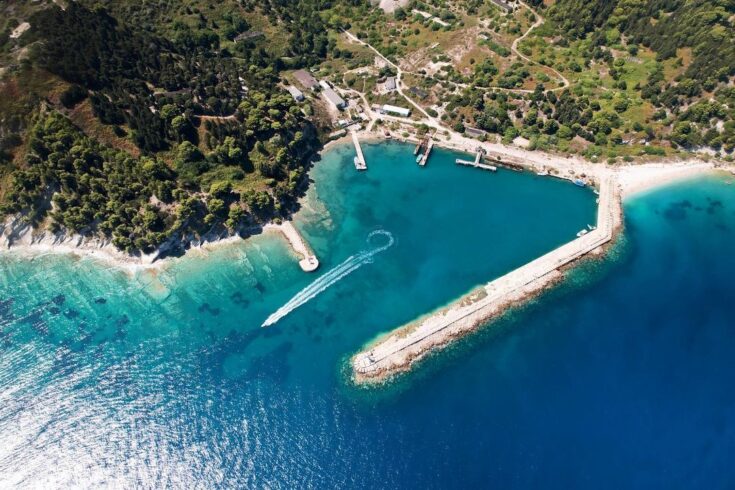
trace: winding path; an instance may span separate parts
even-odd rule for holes
[[[397,65],[391,61],[370,44],[361,40],[345,29],[344,32],[351,40],[368,48],[374,52],[389,65],[395,69],[397,73],[396,78],[396,88],[397,92],[428,119],[437,125],[442,126],[433,117],[428,114],[424,108],[414,101],[403,92],[402,85],[402,80],[403,70]]]
[[[547,92],[559,91],[569,87],[570,83],[568,79],[555,69],[549,66],[543,65],[534,60],[531,59],[521,53],[517,48],[520,42],[524,40],[533,30],[541,25],[545,22],[545,19],[524,2],[519,2],[522,5],[535,15],[536,20],[525,33],[513,41],[510,49],[515,55],[529,63],[550,69],[562,81],[563,85],[552,89],[548,89]]]
[[[551,70],[562,82],[562,86],[548,89],[544,92],[556,92],[568,88],[571,84],[567,78],[554,68],[549,66],[544,65],[522,54],[518,49],[518,45],[536,28],[543,24],[546,19],[525,3],[521,1],[520,4],[534,14],[536,21],[519,37],[514,40],[510,48],[511,52],[521,59],[531,64]],[[345,29],[343,32],[353,41],[366,47],[373,51],[383,60],[397,71],[397,92],[402,96],[418,110],[428,118],[433,119],[422,107],[403,93],[400,83],[404,72],[400,67],[391,61],[370,44],[361,40]],[[532,93],[535,91],[528,89],[517,89],[492,86],[490,87],[474,87],[480,90],[487,90],[515,93]],[[468,88],[470,84],[447,81],[456,87]],[[414,72],[410,71],[408,73],[420,76]]]

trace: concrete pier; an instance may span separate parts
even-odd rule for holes
[[[465,160],[461,159],[456,159],[455,163],[459,165],[464,165],[487,170],[494,172],[497,171],[497,167],[492,165],[486,164],[481,162],[482,156],[482,152],[477,151],[476,157],[474,161]]]
[[[296,254],[300,255],[303,258],[299,261],[299,265],[304,272],[314,272],[319,266],[319,262],[316,256],[297,229],[293,225],[290,221],[286,221],[278,225],[274,224],[266,226],[276,228],[282,233],[289,243]]]
[[[356,131],[352,130],[354,131],[350,131],[357,155],[354,160],[355,167],[358,171],[367,170],[367,166],[365,160],[359,141]]]
[[[431,139],[429,139],[424,152],[420,160],[419,161],[419,165],[423,167],[424,166],[425,166],[432,150],[434,145],[434,141]]]
[[[355,355],[351,361],[355,381],[361,383],[378,382],[393,374],[410,369],[413,362],[420,359],[433,350],[442,347],[457,338],[472,331],[516,303],[538,293],[562,277],[561,268],[611,241],[615,230],[620,223],[620,199],[617,181],[614,176],[607,176],[601,183],[597,222],[597,228],[589,232],[460,298],[448,307],[402,327],[387,335],[381,340]]]

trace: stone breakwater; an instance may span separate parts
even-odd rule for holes
[[[269,224],[264,227],[275,229],[281,232],[287,240],[296,254],[298,254],[301,258],[299,265],[304,272],[314,272],[319,266],[319,262],[316,256],[303,237],[290,221],[285,221],[280,224]]]
[[[561,278],[563,268],[589,253],[599,249],[610,242],[622,221],[620,192],[616,176],[611,174],[600,177],[600,194],[596,229],[510,272],[462,297],[447,307],[399,328],[358,353],[351,360],[354,381],[358,383],[371,383],[380,382],[393,375],[410,369],[411,365],[431,352],[476,329],[488,320],[501,314],[511,306],[541,292]]]

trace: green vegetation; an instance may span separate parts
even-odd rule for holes
[[[3,214],[20,213],[26,222],[60,231],[110,238],[117,247],[130,252],[150,252],[167,240],[176,242],[212,231],[239,228],[289,213],[294,207],[310,159],[319,146],[317,131],[288,93],[278,87],[280,69],[322,59],[320,40],[327,38],[314,21],[314,37],[304,38],[310,31],[302,30],[290,40],[299,49],[287,60],[258,47],[255,41],[240,42],[230,50],[219,47],[233,34],[228,28],[216,33],[204,22],[198,29],[177,21],[170,25],[159,21],[169,2],[108,2],[108,10],[72,2],[64,11],[54,6],[37,9],[28,19],[33,27],[21,40],[28,57],[16,66],[1,87],[5,95],[21,95],[2,102],[3,116],[0,120]],[[141,21],[139,25],[124,24],[111,14],[118,11]],[[20,83],[27,79],[47,82],[34,84],[35,90],[26,90]],[[231,19],[241,32],[248,29],[247,22]],[[158,33],[177,32],[170,41]],[[5,57],[20,47],[9,46],[4,53]],[[110,136],[98,141],[91,134]]]
[[[436,72],[423,70],[424,82],[414,82],[432,94],[424,104],[433,108],[446,102],[441,118],[448,127],[476,127],[498,135],[507,141],[520,134],[531,141],[531,147],[581,153],[594,159],[668,154],[705,147],[724,154],[735,151],[735,108],[731,101],[735,70],[735,4],[730,0],[619,0],[608,2],[591,2],[580,0],[557,0],[548,9],[542,1],[531,2],[538,14],[522,8],[503,16],[479,9],[475,20],[482,28],[476,47],[465,47],[466,58],[457,60],[464,41],[457,41],[454,47],[441,46],[442,53],[433,56],[432,62],[442,64]],[[531,63],[510,52],[510,45],[540,14],[546,21],[519,44],[518,49]],[[456,2],[450,4],[458,19],[463,17],[469,9]],[[569,81],[569,88],[562,88],[559,73]]]
[[[479,128],[489,137],[509,142],[521,135],[535,148],[580,153],[591,158],[616,161],[706,148],[723,154],[735,151],[735,3],[731,0],[618,0],[591,2],[581,0],[531,1],[509,13],[487,0],[412,0],[406,7],[388,15],[365,0],[220,0],[80,0],[67,3],[64,11],[49,0],[22,2],[12,0],[3,5],[0,26],[0,205],[4,213],[19,213],[28,222],[56,230],[105,237],[129,252],[150,251],[167,241],[176,242],[211,231],[232,232],[247,225],[289,215],[305,180],[305,168],[320,144],[320,121],[330,116],[311,96],[299,105],[282,87],[293,82],[292,70],[309,67],[320,78],[361,93],[369,103],[406,105],[401,95],[385,88],[386,77],[397,75],[391,67],[375,65],[374,52],[341,34],[346,28],[402,67],[404,88],[430,114],[457,131]],[[532,32],[528,30],[541,16],[546,20]],[[16,33],[23,21],[31,29]]]

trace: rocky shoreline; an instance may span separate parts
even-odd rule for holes
[[[210,233],[200,237],[180,237],[168,241],[151,254],[130,254],[116,248],[110,240],[97,237],[85,237],[77,234],[55,233],[41,229],[35,229],[17,217],[13,217],[0,224],[0,247],[3,253],[11,254],[28,259],[49,254],[65,254],[85,258],[89,258],[119,269],[131,275],[143,270],[159,269],[170,263],[170,258],[188,254],[194,252],[206,252],[209,248],[232,245],[251,236],[267,232],[279,232],[287,242],[300,262],[305,262],[301,267],[306,271],[315,270],[318,262],[306,241],[290,222],[269,224],[240,230],[234,233]],[[182,252],[173,254],[174,249]]]

